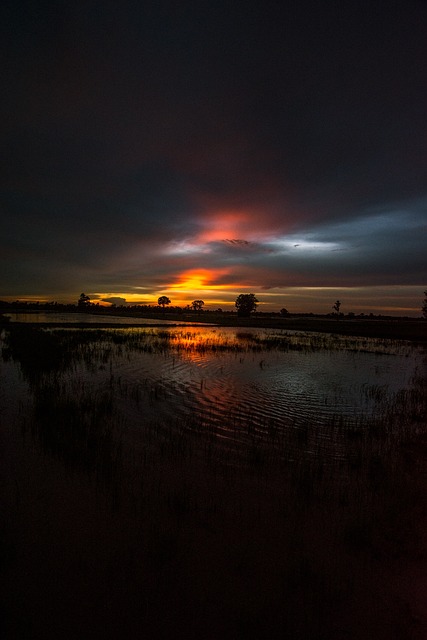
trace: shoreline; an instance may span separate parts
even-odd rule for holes
[[[98,314],[105,318],[134,318],[135,322],[120,324],[116,322],[98,322],[94,321],[86,322],[24,322],[14,321],[4,323],[3,327],[12,326],[45,326],[51,328],[91,328],[95,329],[128,328],[155,328],[198,326],[238,327],[260,329],[274,329],[285,331],[315,332],[384,339],[405,340],[423,344],[427,342],[427,322],[421,319],[408,320],[404,319],[388,320],[380,319],[346,319],[294,317],[286,318],[253,316],[248,318],[240,318],[236,316],[222,316],[222,314],[214,314],[206,321],[197,316],[187,315],[183,319],[182,315],[170,313],[167,318],[145,314],[135,315],[118,314],[114,316],[110,314]],[[141,324],[138,319],[149,320],[153,322]]]

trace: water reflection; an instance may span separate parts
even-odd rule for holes
[[[295,456],[300,448],[315,455],[329,444],[328,455],[337,458],[344,455],[342,438],[336,430],[365,429],[366,421],[374,419],[399,391],[408,389],[422,362],[422,352],[405,344],[371,339],[344,338],[319,334],[284,334],[276,331],[208,328],[204,327],[160,329],[41,329],[16,325],[5,332],[2,351],[3,361],[16,361],[33,394],[34,416],[43,446],[63,457],[69,444],[68,457],[87,466],[107,466],[118,441],[118,425],[127,438],[150,422],[163,423],[172,428],[182,422],[193,430],[209,431],[229,443],[243,443],[280,436],[282,449],[286,447],[286,455]],[[101,457],[101,463],[94,454],[95,450]]]

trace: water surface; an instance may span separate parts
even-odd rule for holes
[[[399,392],[409,388],[414,377],[425,372],[425,359],[422,351],[408,344],[374,339],[351,338],[321,334],[302,334],[270,330],[200,327],[160,329],[89,329],[81,333],[79,329],[50,330],[63,344],[64,351],[69,351],[68,364],[49,376],[42,372],[25,392],[30,397],[43,384],[54,384],[52,392],[78,397],[90,393],[97,397],[106,392],[110,393],[115,415],[128,434],[145,428],[147,422],[157,421],[172,427],[186,421],[195,428],[209,431],[228,442],[243,443],[256,437],[268,439],[273,434],[290,434],[310,431],[310,439],[301,438],[296,446],[315,451],[330,443],[329,455],[339,457],[344,454],[337,439],[337,428],[359,428],[362,423],[381,415]],[[6,383],[3,375],[3,397],[23,395],[22,384]],[[18,361],[7,379],[16,381],[20,366]],[[80,336],[86,336],[80,345]]]

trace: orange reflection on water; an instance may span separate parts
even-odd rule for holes
[[[184,353],[187,358],[193,361],[199,361],[204,354],[208,354],[211,358],[213,353],[238,348],[238,342],[234,333],[230,332],[228,336],[215,327],[210,328],[205,326],[203,327],[193,327],[186,329],[175,330],[170,332],[170,339],[173,346],[179,353]]]

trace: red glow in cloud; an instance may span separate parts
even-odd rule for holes
[[[202,218],[202,225],[204,229],[197,237],[198,242],[204,243],[227,240],[240,239],[259,239],[260,235],[266,235],[266,228],[261,228],[263,218],[260,214],[253,211],[228,210],[209,214]]]

